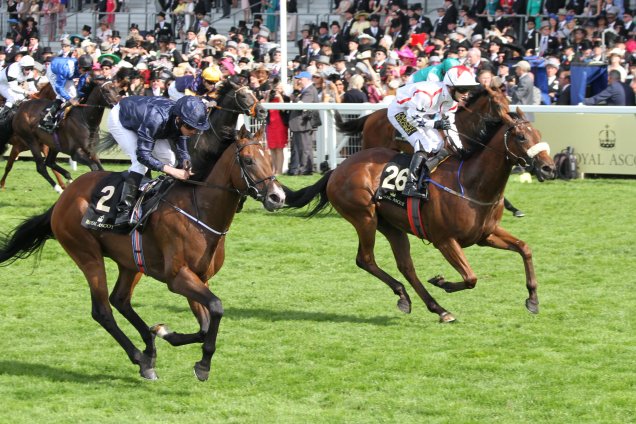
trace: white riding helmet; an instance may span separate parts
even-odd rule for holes
[[[31,56],[25,55],[19,60],[19,64],[22,68],[29,67],[33,68],[35,64],[35,62],[33,58]]]
[[[451,87],[461,87],[468,88],[478,86],[479,82],[476,81],[475,76],[470,68],[460,65],[461,66],[456,66],[449,69],[445,76],[443,81],[446,86]]]

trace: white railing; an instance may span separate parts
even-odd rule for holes
[[[359,136],[349,137],[338,132],[335,125],[334,112],[339,111],[345,121],[365,115],[379,109],[387,107],[387,104],[376,104],[366,103],[362,104],[308,103],[262,103],[263,107],[270,110],[318,110],[323,125],[317,129],[314,156],[314,163],[317,168],[321,162],[326,161],[332,169],[349,156],[360,150],[361,145]],[[514,112],[518,106],[524,113],[535,113],[540,114],[535,125],[548,138],[553,149],[553,154],[566,146],[573,146],[577,152],[586,153],[588,141],[584,150],[582,140],[573,133],[577,125],[574,118],[583,115],[591,115],[596,116],[607,115],[624,116],[636,118],[636,106],[573,106],[511,105],[510,109]],[[539,117],[543,114],[559,114],[561,121],[556,129],[554,123],[545,124]],[[580,159],[581,173],[596,173],[594,167],[587,169],[584,163],[585,156]],[[636,174],[636,166],[632,172],[622,170],[604,173],[629,174]],[[630,134],[636,134],[636,119],[626,123],[630,127],[634,127]],[[254,131],[260,123],[251,122],[251,127]]]

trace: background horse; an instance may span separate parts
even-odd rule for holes
[[[29,149],[27,145],[18,137],[14,134],[9,138],[8,143],[12,145],[12,147],[8,157],[3,176],[0,180],[0,189],[4,189],[6,185],[6,180],[13,167],[14,162],[17,160],[21,152]],[[46,83],[40,91],[33,96],[33,99],[46,99],[51,101],[55,99],[56,95],[50,83]],[[62,177],[57,171],[53,171],[58,185],[63,189],[66,187]],[[11,131],[12,125],[11,121],[7,120],[0,125],[2,131]],[[42,152],[44,159],[47,155],[50,148],[46,145],[42,145]],[[0,147],[0,154],[1,156],[5,147]]]
[[[56,157],[60,152],[70,155],[73,160],[88,166],[93,170],[99,170],[103,169],[99,160],[93,150],[98,139],[99,125],[106,107],[111,107],[119,101],[116,85],[109,81],[105,82],[93,82],[89,88],[90,92],[85,103],[73,107],[53,135],[41,130],[38,126],[45,108],[52,102],[44,99],[30,101],[22,103],[11,122],[11,128],[0,136],[0,151],[4,151],[11,135],[18,137],[30,150],[36,163],[37,170],[58,192],[62,191],[61,187],[55,183],[45,168],[49,167],[63,175],[68,180],[72,179],[70,173],[56,163]],[[42,145],[48,146],[50,150],[43,160]]]
[[[521,113],[509,115],[504,104],[498,104],[499,119],[475,121],[476,125],[467,127],[472,130],[465,134],[468,146],[473,152],[473,156],[465,162],[453,156],[441,164],[431,176],[429,201],[420,203],[421,225],[425,231],[424,237],[437,248],[462,277],[461,282],[449,282],[439,275],[428,281],[450,292],[476,287],[477,278],[467,261],[462,248],[476,244],[519,252],[523,259],[529,296],[525,305],[530,312],[538,313],[537,283],[530,248],[522,241],[511,235],[500,226],[503,206],[503,193],[513,165],[533,165],[539,181],[555,177],[555,168],[546,143],[540,142],[540,134],[530,126]],[[320,195],[320,201],[309,214],[314,215],[330,202],[337,211],[355,227],[359,240],[356,264],[388,285],[399,298],[398,308],[408,314],[411,309],[411,301],[403,285],[379,267],[374,258],[375,232],[380,231],[389,241],[399,270],[416,291],[431,312],[438,314],[442,323],[454,321],[454,316],[439,305],[423,286],[414,270],[407,233],[413,234],[411,222],[414,218],[403,208],[375,197],[380,185],[390,181],[400,192],[407,178],[381,182],[382,172],[388,162],[395,156],[396,152],[386,148],[375,148],[362,151],[350,157],[315,184],[296,192],[286,189],[286,203],[293,208],[303,207]]]
[[[156,356],[155,335],[163,337],[172,345],[203,342],[203,357],[194,367],[197,378],[202,381],[208,378],[211,360],[216,348],[216,340],[223,309],[221,302],[209,289],[207,281],[218,272],[224,261],[224,241],[241,197],[248,194],[262,203],[267,210],[272,211],[283,206],[284,192],[272,173],[271,159],[262,142],[263,130],[259,130],[254,138],[242,127],[232,147],[225,150],[214,169],[200,183],[178,182],[170,189],[148,221],[144,233],[132,236],[140,238],[143,245],[144,273],[167,284],[169,290],[186,297],[199,322],[200,331],[192,334],[170,333],[164,325],[156,326],[151,330],[132,308],[131,299],[135,287],[142,275],[134,258],[130,236],[89,230],[80,225],[96,186],[109,173],[93,172],[82,175],[67,188],[53,207],[43,214],[26,220],[7,237],[0,241],[0,263],[10,262],[27,256],[41,249],[47,239],[55,237],[84,274],[89,284],[91,294],[93,318],[113,336],[126,352],[132,363],[140,366],[140,373],[144,378],[157,379],[154,366]],[[137,329],[146,346],[142,353],[115,323],[110,303]],[[104,257],[108,257],[117,263],[120,273],[109,299]],[[102,206],[115,207],[108,202],[102,199]]]

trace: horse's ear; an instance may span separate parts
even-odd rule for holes
[[[263,135],[265,127],[263,124],[262,126],[260,126],[254,136],[254,138],[258,140],[262,140]]]
[[[516,108],[516,112],[519,116],[521,119],[526,120],[526,117],[522,110],[521,110],[518,105]]]
[[[245,125],[243,124],[240,129],[238,133],[238,139],[241,140],[247,137],[248,131]]]

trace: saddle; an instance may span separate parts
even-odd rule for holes
[[[120,234],[126,234],[136,229],[142,232],[149,217],[157,208],[160,201],[176,181],[164,174],[153,180],[144,177],[140,189],[140,194],[132,212],[133,216],[139,216],[139,222],[133,226],[127,224],[115,225],[115,221],[117,217],[117,204],[121,196],[123,185],[127,172],[111,173],[102,179],[96,186],[92,194],[89,206],[82,219],[81,225],[88,229],[105,232],[112,232]]]

